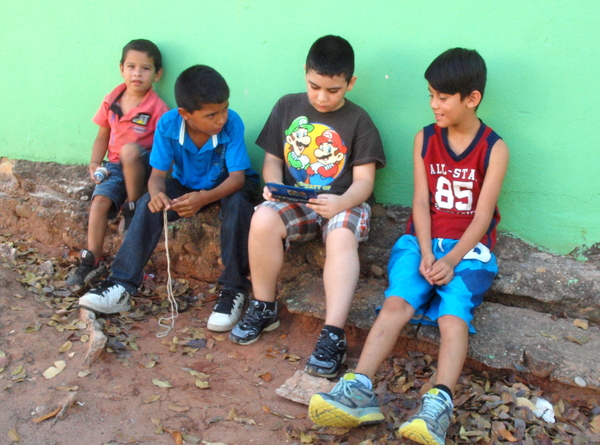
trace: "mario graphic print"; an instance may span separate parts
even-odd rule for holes
[[[343,172],[346,162],[347,149],[341,137],[336,131],[325,125],[318,123],[309,123],[305,115],[295,119],[285,132],[286,138],[284,151],[287,168],[296,181],[295,186],[309,188],[326,191],[330,189],[333,182]]]

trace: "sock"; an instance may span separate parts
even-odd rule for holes
[[[366,375],[358,373],[354,374],[355,379],[369,389],[372,389],[373,387],[371,380]]]
[[[453,395],[452,396],[452,392],[447,386],[440,384],[438,384],[433,387],[443,392],[445,397],[446,397],[448,402],[452,403]]]
[[[262,302],[264,303],[267,310],[274,311],[276,308],[276,302]]]
[[[344,329],[329,325],[325,325],[322,330],[325,331],[332,333],[336,335],[340,338],[344,338],[345,333]]]

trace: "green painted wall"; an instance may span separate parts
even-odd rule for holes
[[[303,91],[303,64],[308,47],[318,37],[330,33],[345,36],[356,48],[358,84],[348,96],[368,110],[382,133],[389,163],[379,174],[375,193],[379,202],[410,205],[412,192],[411,155],[412,139],[417,130],[432,121],[423,73],[430,61],[448,47],[461,46],[478,49],[488,63],[489,83],[479,116],[503,136],[511,150],[511,163],[500,203],[503,216],[501,229],[551,251],[566,253],[578,247],[600,242],[600,124],[597,113],[600,108],[600,39],[600,4],[595,0],[580,0],[576,2],[507,0],[501,2],[462,0],[428,1],[384,0],[370,3],[355,0],[290,2],[279,0],[185,0],[134,2],[111,0],[90,3],[72,0],[26,0],[3,3],[0,19],[1,100],[0,113],[0,157],[87,164],[97,127],[90,121],[104,95],[120,82],[118,67],[121,47],[133,38],[151,38],[163,51],[166,73],[155,89],[173,107],[172,86],[179,72],[196,62],[211,65],[222,73],[232,88],[231,106],[241,114],[247,126],[247,141],[255,167],[260,170],[262,153],[253,143],[274,102],[284,93]]]

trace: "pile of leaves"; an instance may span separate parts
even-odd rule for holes
[[[600,407],[595,399],[585,401],[554,397],[511,373],[495,374],[465,369],[454,392],[454,419],[448,432],[446,445],[471,444],[514,444],[535,445],[566,444],[600,444]],[[392,357],[381,366],[375,378],[375,386],[386,421],[379,425],[350,430],[337,428],[303,427],[289,423],[285,433],[290,443],[315,444],[398,444],[407,442],[397,435],[398,428],[419,406],[421,395],[430,388],[435,377],[435,363],[431,356],[415,352],[406,357]],[[66,287],[64,280],[73,269],[72,258],[48,257],[40,253],[33,240],[13,241],[11,235],[0,235],[0,265],[21,274],[20,282],[33,294],[35,299],[53,311],[47,323],[62,332],[68,330],[73,332],[71,340],[87,341],[86,325],[77,317],[77,299],[86,289],[74,290]],[[127,366],[128,351],[138,351],[137,338],[128,328],[132,323],[169,316],[170,308],[164,279],[148,277],[142,287],[132,312],[99,319],[108,338],[108,350],[117,353],[122,365]],[[180,337],[162,341],[166,347],[184,354],[193,354],[200,348],[211,348],[217,336],[207,340],[202,329],[186,328],[185,332],[179,332]],[[173,281],[173,293],[181,310],[200,308],[215,290],[210,288],[208,297],[188,297],[196,287],[183,277]],[[200,390],[210,388],[209,376],[183,367],[184,372],[189,373]],[[545,412],[537,406],[541,398],[551,403],[552,414],[541,417]],[[148,353],[144,365],[148,370],[155,365],[158,357]],[[272,354],[282,354],[286,360],[300,360],[298,356],[274,349]],[[169,382],[157,379],[151,382],[158,387],[168,387]],[[185,411],[186,407],[173,404],[168,408],[174,411]],[[247,423],[251,421],[230,413],[231,419]],[[143,403],[154,403],[160,395],[149,396]],[[32,333],[40,328],[39,321],[28,328]],[[0,352],[0,374],[4,371],[2,350]],[[163,427],[156,418],[155,427],[176,434]],[[270,381],[270,374],[257,376],[266,381]],[[13,374],[12,381],[16,383],[22,377]],[[195,442],[191,436],[181,438],[187,442]],[[61,348],[67,349],[71,346],[66,343]]]

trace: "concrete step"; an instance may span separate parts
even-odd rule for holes
[[[486,300],[477,311],[473,323],[477,333],[470,336],[468,358],[474,362],[494,370],[549,380],[574,388],[586,388],[592,391],[600,391],[600,328],[596,325],[568,317],[560,318],[554,315],[537,312],[533,309],[508,306]],[[305,274],[281,289],[279,299],[291,312],[325,320],[325,302],[322,281],[309,274]],[[385,280],[361,279],[359,283],[348,321],[348,325],[365,331],[369,330],[376,318],[375,308],[382,304]],[[439,344],[439,331],[436,327],[409,325],[402,332],[398,342],[411,341],[413,346],[427,349],[435,353]],[[426,344],[433,345],[433,350]]]

